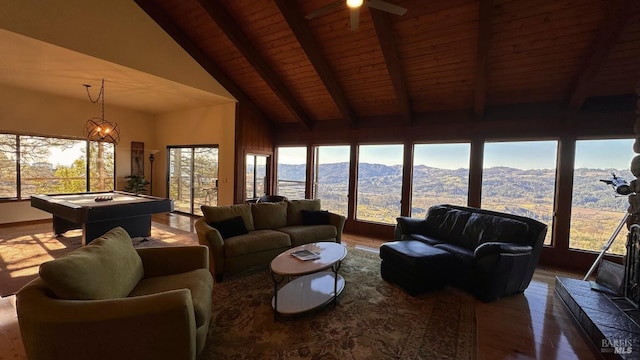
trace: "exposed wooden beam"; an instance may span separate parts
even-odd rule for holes
[[[369,9],[377,36],[386,64],[392,83],[397,101],[400,107],[401,112],[401,116],[405,122],[410,123],[412,120],[412,113],[410,101],[408,93],[408,88],[404,74],[404,70],[400,61],[399,53],[396,44],[391,23],[387,14],[381,11],[369,7]]]
[[[570,93],[568,103],[568,118],[570,119],[578,112],[586,98],[602,65],[608,57],[611,50],[615,45],[626,26],[628,21],[638,10],[638,0],[612,0],[608,2],[608,11],[606,16],[597,33],[588,55]]]
[[[476,118],[480,120],[484,118],[486,103],[487,80],[488,66],[488,60],[491,41],[491,28],[493,20],[493,0],[481,0],[479,4],[478,30],[476,72],[476,76],[474,100],[474,114]]]
[[[274,0],[280,11],[306,54],[339,110],[344,119],[352,126],[356,125],[358,121],[355,112],[349,104],[345,94],[334,75],[334,73],[321,51],[314,38],[296,2],[284,0]]]
[[[198,45],[194,43],[188,35],[152,0],[134,0],[137,5],[144,11],[195,60],[230,93],[240,102],[247,106],[261,116],[273,123],[273,121],[251,100],[248,95],[241,90],[211,59]]]
[[[240,28],[225,7],[220,4],[217,0],[199,0],[201,5],[236,47],[264,80],[271,89],[298,121],[306,125],[309,130],[313,127],[312,121],[281,80],[277,76],[275,71],[259,53],[248,38]]]

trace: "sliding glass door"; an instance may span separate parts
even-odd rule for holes
[[[250,201],[254,201],[267,193],[268,183],[268,175],[269,171],[268,166],[270,160],[268,155],[247,154],[246,158],[245,179],[246,177],[245,190],[245,200]]]
[[[348,207],[350,148],[349,144],[340,146],[315,146],[315,166],[313,176],[314,180],[313,185],[313,199],[321,199],[322,208],[347,217]]]
[[[307,147],[279,147],[277,150],[277,182],[276,195],[286,196],[289,199],[305,199],[307,152]]]
[[[168,148],[168,167],[169,171],[168,188],[169,197],[174,200],[174,207],[175,211],[198,215],[202,215],[200,205],[217,205],[218,165],[218,145],[209,146],[184,146]]]

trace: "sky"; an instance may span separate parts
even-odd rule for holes
[[[523,141],[521,142],[485,142],[485,152],[484,167],[502,166],[528,170],[533,169],[556,169],[557,141]],[[577,140],[576,145],[576,168],[623,169],[628,169],[631,161],[635,154],[632,149],[634,139],[619,139],[614,140]],[[415,164],[448,169],[469,168],[470,143],[458,143],[456,144],[417,144],[414,149]],[[360,161],[388,165],[397,165],[402,164],[403,155],[403,145],[360,145]],[[345,162],[349,160],[349,146],[323,146],[321,152],[321,163]],[[279,149],[278,158],[280,163],[287,164],[304,164],[306,160],[306,147],[285,147]]]
[[[550,169],[555,168],[557,141],[528,141],[515,143],[499,142],[485,142],[485,152],[484,167],[502,166],[524,169]],[[577,140],[576,145],[576,168],[628,169],[631,161],[635,155],[632,150],[633,139],[623,139],[621,140]],[[416,144],[414,151],[415,164],[447,169],[469,168],[470,143],[455,143],[453,144]],[[403,149],[402,145],[361,145],[360,150],[361,159],[365,162],[389,165],[398,165],[402,163]],[[69,165],[83,154],[84,143],[79,143],[76,147],[61,152],[56,148],[51,149],[50,162],[55,165]],[[322,163],[349,162],[349,146],[322,146],[320,155]],[[304,164],[306,160],[306,147],[280,147],[278,154],[279,161],[284,164]]]
[[[70,166],[73,162],[79,158],[84,156],[84,152],[82,151],[86,149],[86,142],[79,142],[71,148],[65,149],[63,152],[62,149],[58,147],[54,147],[50,148],[50,154],[48,160],[48,162],[54,165],[54,167],[59,165]]]
[[[582,167],[597,168],[629,169],[631,161],[636,155],[632,149],[634,140],[628,139],[622,140],[603,140],[577,141],[576,146],[576,162],[575,167],[578,168]]]

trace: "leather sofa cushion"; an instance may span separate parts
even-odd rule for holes
[[[431,238],[431,237],[420,234],[405,234],[401,236],[401,240],[416,240],[432,246],[438,244],[443,243],[443,241],[438,239]]]
[[[88,245],[78,249],[58,259],[43,263],[40,267],[39,274],[42,279],[58,298],[70,300],[100,300],[126,297],[142,278],[144,274],[142,261],[132,244],[132,240],[126,231],[120,227],[111,230]]]
[[[220,206],[210,206],[204,205],[200,207],[207,223],[212,223],[230,219],[237,216],[241,216],[248,231],[252,231],[255,230],[251,208],[250,204],[236,204],[238,205]]]
[[[434,206],[429,209],[426,219],[428,231],[426,234],[434,238],[441,239],[447,242],[456,243],[460,241],[462,233],[471,214],[468,212],[449,208],[442,206]]]
[[[309,243],[324,241],[335,241],[337,234],[336,226],[331,225],[299,225],[295,226],[289,226],[276,229],[277,230],[287,234],[290,237],[292,246],[297,246]]]
[[[466,264],[471,264],[474,260],[474,254],[473,250],[470,250],[464,247],[452,244],[447,244],[444,243],[433,246],[439,249],[444,250],[452,254],[456,258]]]
[[[429,231],[427,223],[424,219],[418,219],[406,217],[396,217],[396,226],[399,227],[400,234],[425,234]]]
[[[463,246],[469,249],[474,249],[480,245],[487,242],[507,242],[521,244],[526,244],[526,236],[528,229],[528,225],[522,221],[484,214],[474,213],[470,217],[463,231],[461,240]]]
[[[418,241],[407,240],[409,241],[396,241],[384,243],[380,248],[380,258],[385,261],[398,267],[406,267],[410,269],[421,270],[430,270],[436,268],[444,267],[451,262],[452,255],[448,252]]]
[[[273,229],[286,226],[287,224],[287,202],[277,202],[275,203],[261,203],[251,204],[251,208],[255,230]]]
[[[270,230],[255,230],[246,234],[225,239],[224,256],[228,258],[269,250],[291,246],[291,241],[289,235],[280,231]]]
[[[129,295],[131,297],[148,295],[186,288],[190,290],[195,314],[196,327],[198,327],[205,323],[207,319],[211,314],[211,294],[213,287],[213,282],[208,269],[197,269],[188,272],[142,279]]]
[[[294,200],[286,201],[287,205],[287,226],[299,225],[303,224],[302,214],[302,210],[315,211],[321,210],[321,203],[320,199],[301,199],[299,200]]]

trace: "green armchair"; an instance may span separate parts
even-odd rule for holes
[[[63,257],[40,265],[40,276],[21,289],[16,295],[18,318],[23,342],[28,359],[194,359],[204,346],[210,322],[213,280],[208,270],[208,249],[204,246],[163,247],[134,249],[125,230],[116,228],[90,244]]]

